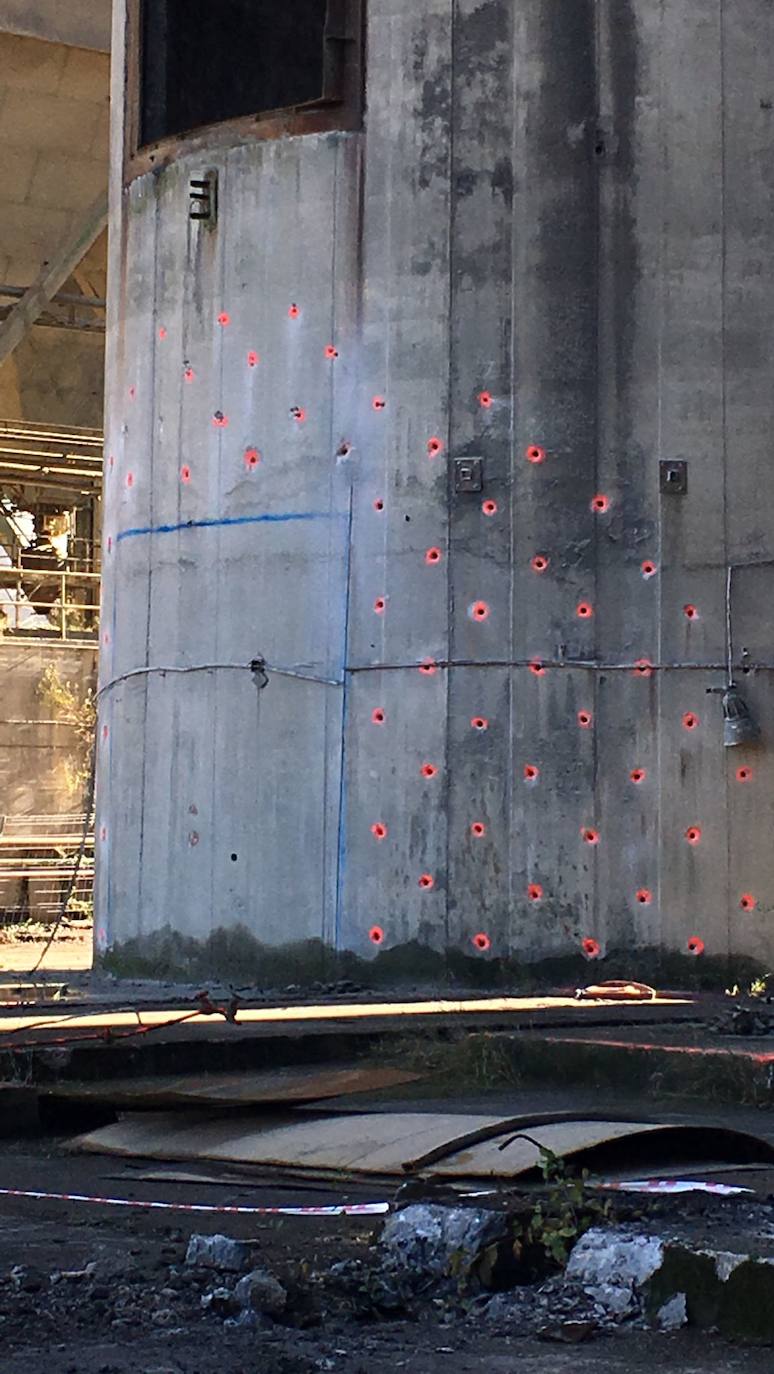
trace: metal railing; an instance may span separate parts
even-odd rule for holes
[[[67,899],[66,915],[87,919],[91,911],[94,871],[94,834],[93,817],[82,814],[0,817],[0,924],[23,922],[52,923],[60,917],[63,901]],[[84,840],[86,831],[86,841],[74,883],[71,878]]]
[[[100,574],[69,569],[28,569],[0,565],[0,633],[15,638],[53,638],[63,641],[96,641],[98,634]]]

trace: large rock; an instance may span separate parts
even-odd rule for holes
[[[288,1297],[287,1291],[275,1277],[265,1270],[254,1270],[239,1280],[234,1291],[235,1299],[243,1309],[248,1309],[256,1313],[276,1318],[280,1317],[286,1309]]]
[[[241,1272],[247,1268],[250,1260],[251,1250],[247,1244],[221,1235],[212,1236],[193,1234],[190,1239],[185,1258],[186,1264],[207,1269],[229,1272]]]
[[[612,1228],[594,1228],[585,1234],[572,1250],[566,1272],[567,1279],[581,1283],[600,1305],[609,1313],[619,1316],[634,1315],[638,1309],[647,1283],[662,1266],[665,1247],[663,1239],[651,1235]]]
[[[436,1204],[413,1204],[388,1217],[379,1244],[389,1260],[398,1267],[439,1279],[469,1271],[483,1251],[506,1236],[508,1224],[504,1213],[475,1208],[453,1207]]]

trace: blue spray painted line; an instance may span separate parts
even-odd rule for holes
[[[130,528],[119,532],[116,537],[116,544],[126,539],[142,536],[159,535],[197,529],[206,529],[257,524],[276,524],[347,518],[344,513],[314,512],[299,512],[293,513],[261,514],[185,521],[172,524]]]

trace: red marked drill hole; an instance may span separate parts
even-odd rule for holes
[[[651,904],[653,899],[651,891],[643,888],[637,891],[636,898],[637,902],[642,905],[647,905]]]
[[[540,574],[544,573],[549,567],[549,560],[547,556],[541,555],[536,555],[531,560],[531,566],[534,572]]]
[[[115,464],[115,459],[114,455],[110,454],[108,462],[109,462],[109,466],[112,470]]]
[[[134,401],[136,398],[137,390],[135,385],[133,385],[128,388],[128,397],[130,401]]]
[[[488,952],[491,948],[491,939],[486,933],[480,932],[472,937],[472,944],[479,952]]]
[[[594,828],[582,828],[580,833],[584,842],[591,846],[595,846],[599,844],[600,838],[599,834]]]
[[[194,831],[189,833],[189,843],[191,847],[195,847],[198,845],[200,838],[199,833]]]
[[[471,718],[471,727],[478,732],[488,731],[489,723],[487,719],[479,716]]]
[[[110,644],[110,635],[108,631],[105,631],[103,637],[103,642],[106,646]]]
[[[536,659],[531,661],[529,666],[529,670],[534,676],[541,677],[546,674],[546,670],[541,661]]]
[[[192,383],[195,377],[195,373],[193,369],[187,366],[184,371],[184,380],[188,383]]]
[[[599,958],[601,954],[601,947],[598,941],[592,938],[585,938],[582,942],[582,950],[585,957],[590,960],[594,960]]]
[[[594,513],[604,513],[608,511],[610,507],[610,498],[601,493],[594,496],[591,503],[591,508]]]
[[[129,471],[126,477],[126,487],[131,488],[134,484],[134,477],[133,472]]]
[[[485,500],[482,504],[482,511],[485,516],[490,517],[494,516],[497,513],[498,509],[497,503],[493,500]]]
[[[378,821],[371,826],[371,832],[376,839],[380,841],[384,840],[388,834],[388,829],[386,825]]]
[[[537,884],[530,884],[528,888],[528,899],[532,902],[539,902],[543,899],[544,891],[541,885]]]
[[[381,708],[377,708],[372,711],[371,719],[373,724],[380,726],[385,725],[386,717],[385,711]]]
[[[540,771],[537,766],[530,764],[526,764],[524,767],[523,773],[525,781],[530,782],[534,782],[538,780],[540,776]]]
[[[437,666],[434,660],[430,658],[423,661],[418,670],[422,675],[431,676],[437,672]]]
[[[167,332],[166,328],[161,326],[158,331],[158,337],[160,341],[164,341],[167,337]]]
[[[590,603],[582,602],[576,608],[576,616],[580,619],[587,619],[593,617],[593,609]]]
[[[383,411],[386,407],[386,399],[383,397],[378,395],[373,397],[372,402],[372,407],[375,412]]]
[[[587,730],[591,729],[593,725],[593,716],[591,712],[582,710],[577,713],[577,721],[580,728]]]
[[[705,952],[705,942],[695,935],[688,939],[686,947],[688,954],[695,957],[702,956]]]
[[[487,391],[482,391],[478,397],[480,406],[485,409],[491,408],[493,401],[492,395]]]
[[[337,359],[339,355],[338,351],[334,345],[328,344],[324,351],[326,359],[331,360]]]
[[[683,613],[688,620],[694,620],[698,618],[698,609],[692,604],[686,604],[683,608]]]
[[[757,906],[757,900],[751,893],[744,893],[740,899],[739,905],[743,911],[753,911]]]
[[[261,460],[261,456],[258,450],[253,447],[249,447],[245,450],[244,457],[245,466],[249,469],[253,469],[258,466]]]
[[[384,614],[386,607],[386,600],[382,597],[378,597],[374,603],[374,612],[379,615]]]
[[[484,823],[480,822],[475,822],[470,826],[471,835],[476,838],[481,838],[485,836],[486,832],[486,827]]]
[[[290,408],[290,413],[296,422],[300,424],[305,422],[307,418],[307,411],[302,407],[294,406]]]
[[[292,319],[297,319],[300,314],[300,309],[297,304],[293,303],[288,307],[288,317]]]
[[[640,659],[635,664],[633,669],[634,675],[644,678],[651,678],[653,669],[651,662],[647,659]]]
[[[222,411],[216,411],[213,416],[213,426],[217,428],[223,428],[228,427],[229,421],[227,416]]]
[[[369,932],[369,940],[377,946],[383,943],[385,937],[383,929],[378,926],[373,926]]]
[[[434,765],[430,763],[426,763],[422,765],[420,772],[422,776],[427,779],[431,779],[436,777],[438,773],[438,768]]]
[[[107,547],[108,553],[111,553],[113,544],[112,536],[108,536],[107,543]]]
[[[747,783],[751,781],[753,777],[753,770],[748,766],[742,766],[736,770],[736,780],[740,783]]]
[[[432,565],[439,563],[441,561],[442,555],[441,551],[438,547],[433,547],[428,549],[425,555],[425,564]]]
[[[105,842],[107,838],[107,828],[103,825],[100,830],[100,838],[102,842]]]
[[[638,768],[631,771],[630,776],[631,782],[637,785],[642,784],[646,780],[647,774],[646,769]]]
[[[688,731],[694,731],[699,727],[700,721],[699,716],[692,712],[686,712],[682,718],[682,724],[684,729]]]
[[[528,461],[533,464],[538,465],[544,462],[546,458],[546,449],[537,445],[529,445],[525,451],[525,456]]]
[[[109,733],[109,729],[107,725],[104,725],[102,729],[102,737],[105,742],[108,738]]]
[[[189,483],[191,478],[191,468],[187,465],[183,465],[180,470],[180,478],[183,483]]]
[[[657,565],[651,561],[646,560],[641,565],[642,574],[645,579],[649,579],[656,575],[657,571]]]
[[[253,368],[258,367],[260,360],[258,353],[250,349],[247,354],[247,363],[248,367]]]
[[[377,513],[381,513],[384,509],[384,500],[378,497],[373,503],[373,508]]]
[[[478,601],[473,603],[469,610],[469,614],[474,620],[483,621],[489,617],[490,611],[488,604],[482,601]]]
[[[702,837],[702,832],[700,827],[696,826],[691,826],[685,833],[685,838],[688,844],[692,846],[696,846],[700,844]]]
[[[217,320],[218,324],[222,327],[230,326],[231,320],[230,315],[224,311],[219,313]]]
[[[422,890],[430,890],[434,888],[435,884],[433,876],[429,874],[423,874],[419,879],[419,885]]]
[[[434,458],[442,453],[444,446],[443,442],[438,436],[432,436],[427,443],[427,450],[429,458]]]

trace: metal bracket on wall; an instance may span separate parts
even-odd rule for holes
[[[217,221],[218,201],[218,174],[216,170],[209,170],[200,177],[191,179],[189,189],[190,204],[189,209],[189,218],[193,221],[203,221],[213,227]]]
[[[479,457],[469,457],[454,460],[454,487],[455,493],[480,493],[483,488],[483,459]]]
[[[665,495],[686,495],[688,488],[688,466],[686,461],[664,460],[660,464],[660,492]]]

